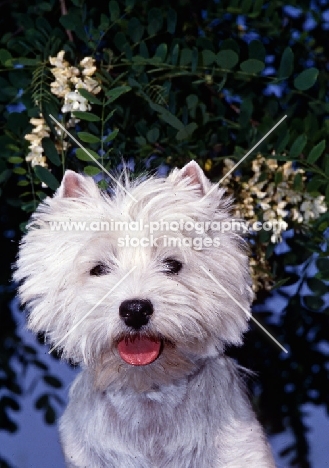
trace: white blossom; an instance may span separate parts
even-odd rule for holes
[[[51,84],[51,92],[59,97],[64,98],[64,103],[62,107],[62,112],[64,113],[71,112],[76,110],[85,111],[91,110],[91,106],[86,98],[84,98],[78,93],[77,89],[82,88],[95,95],[99,93],[101,90],[99,83],[93,76],[97,69],[95,65],[95,60],[91,57],[86,57],[81,60],[79,64],[80,68],[72,66],[66,61],[64,59],[65,52],[63,50],[58,53],[56,57],[49,57],[50,64],[55,68],[50,69],[55,79]],[[70,124],[72,126],[72,119]]]
[[[65,95],[65,99],[64,104],[61,110],[64,113],[75,111],[82,111],[84,112],[91,109],[91,107],[87,99],[82,96],[78,91],[73,91],[75,92],[70,92]]]
[[[39,118],[31,118],[30,122],[34,127],[31,134],[26,134],[24,138],[30,142],[29,149],[30,150],[25,159],[27,162],[31,162],[31,166],[40,165],[47,168],[46,158],[43,154],[42,139],[50,136],[50,130],[42,116]]]

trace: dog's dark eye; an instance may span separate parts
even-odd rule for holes
[[[93,276],[101,276],[110,273],[110,268],[106,265],[102,263],[98,264],[90,270],[90,275]]]
[[[170,275],[173,274],[178,274],[179,272],[182,268],[183,264],[179,261],[172,258],[166,258],[163,262],[164,268],[163,272]]]

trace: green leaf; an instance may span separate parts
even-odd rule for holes
[[[16,152],[20,152],[20,148],[18,146],[11,143],[9,144],[7,144],[6,147],[7,148],[11,150],[12,151]],[[12,116],[14,114],[10,114],[8,117],[8,118]]]
[[[126,9],[129,11],[131,11],[135,5],[135,0],[125,0]]]
[[[178,130],[182,129],[184,126],[183,124],[178,118],[168,111],[165,111],[158,115],[164,121],[170,125],[174,128]]]
[[[196,71],[198,64],[199,56],[198,49],[195,47],[193,47],[192,52],[192,56],[191,71],[194,72]]]
[[[180,66],[185,66],[191,63],[192,57],[192,50],[188,48],[183,48],[185,49],[182,49],[180,57]]]
[[[0,50],[0,61],[3,65],[7,62],[5,61],[11,61],[12,59],[12,57],[8,50],[3,48],[1,49]]]
[[[13,172],[9,169],[6,169],[0,173],[0,184],[4,182],[11,176],[11,172]]]
[[[41,10],[49,12],[50,10],[51,12],[52,6],[49,2],[39,2],[38,4],[38,8]]]
[[[34,66],[40,64],[40,60],[36,58],[34,59],[29,58],[25,57],[21,57],[19,58],[14,60],[14,65],[19,65]],[[7,61],[5,65],[7,66]]]
[[[263,62],[265,61],[266,51],[264,46],[263,43],[258,40],[254,40],[249,43],[248,47],[249,55],[249,59],[255,59],[260,61]]]
[[[203,64],[204,66],[208,66],[212,64],[216,61],[216,55],[213,51],[209,50],[203,50],[202,53],[202,58]]]
[[[301,191],[303,182],[301,173],[297,173],[294,178],[293,187],[295,191]]]
[[[259,73],[265,68],[265,64],[259,60],[253,59],[249,59],[247,60],[242,62],[240,65],[241,70],[249,74],[255,74]]]
[[[120,32],[117,32],[114,38],[114,43],[117,48],[122,52],[123,52],[125,47],[127,43],[127,39],[125,35],[122,31],[118,31]]]
[[[188,108],[189,109],[191,109],[195,107],[198,103],[198,96],[194,94],[189,94],[191,95],[187,96],[186,100]]]
[[[324,300],[320,297],[311,295],[305,295],[303,298],[304,304],[305,302],[306,307],[314,311],[318,311],[322,308],[324,304]]]
[[[316,261],[316,265],[318,269],[320,272],[323,271],[329,270],[329,258],[323,257],[318,257]]]
[[[167,44],[163,43],[157,47],[154,57],[156,57],[160,58],[160,61],[163,62],[165,61],[167,54]]]
[[[143,40],[140,44],[139,48],[139,52],[140,56],[144,58],[145,59],[149,58],[149,52],[147,46]],[[129,82],[129,79],[128,80]]]
[[[320,71],[316,68],[313,67],[306,70],[305,70],[297,76],[294,80],[294,84],[295,88],[301,91],[304,91],[312,87],[315,83],[317,79],[319,72]]]
[[[321,279],[327,281],[329,281],[329,268],[328,270],[324,270],[320,272],[318,272],[315,276],[316,278]]]
[[[196,130],[198,126],[197,125],[195,122],[191,122],[183,128],[179,130],[176,136],[176,139],[179,141],[190,138],[195,130]]]
[[[290,139],[290,133],[287,129],[287,131],[283,133],[280,135],[276,144],[276,150],[277,154],[279,154],[286,149],[286,147]]]
[[[24,161],[22,157],[14,156],[8,158],[8,161],[13,164],[19,164],[23,162]]]
[[[319,158],[323,152],[325,148],[326,144],[326,141],[323,139],[312,149],[307,158],[307,162],[311,164],[314,164]]]
[[[159,113],[159,117],[174,128],[178,130],[180,130],[184,128],[184,124],[174,115],[166,109],[163,107],[157,104],[150,101],[149,100],[150,107],[154,110]]]
[[[130,86],[121,86],[109,90],[106,94],[107,97],[109,98],[106,104],[108,104],[114,101],[119,98],[122,94],[124,94],[128,92],[132,89]]]
[[[243,15],[244,15],[248,14],[254,2],[254,0],[243,0],[242,3],[241,7],[242,9],[241,11]]]
[[[52,173],[47,169],[41,166],[37,165],[35,167],[34,165],[34,170],[39,180],[46,184],[49,188],[55,191],[59,186],[60,185],[59,183]]]
[[[36,191],[36,194],[40,201],[41,199],[41,201],[44,200],[47,196],[47,194],[45,192],[41,191]]]
[[[106,117],[104,121],[104,124],[113,116],[116,111],[116,109],[113,109]]]
[[[253,104],[252,99],[250,96],[243,100],[240,110],[239,120],[238,120],[241,127],[245,127],[245,126],[249,125],[250,120],[253,112]]]
[[[170,8],[167,13],[167,32],[171,33],[169,34],[174,34],[176,29],[177,19],[177,15],[176,11],[171,8]]]
[[[231,39],[225,39],[220,45],[220,50],[222,51],[226,50],[230,50],[234,51],[238,56],[240,52],[240,48],[239,45],[235,40]]]
[[[79,93],[80,94],[91,103],[93,104],[102,105],[102,101],[101,101],[93,94],[87,91],[87,90],[83,88],[79,88],[77,89]]]
[[[175,45],[172,52],[171,57],[171,62],[173,65],[177,65],[178,59],[180,48],[179,49],[179,44],[175,44]]]
[[[156,8],[151,8],[148,14],[148,26],[147,30],[149,35],[152,36],[158,33],[158,32],[162,27],[163,23],[163,19],[162,12],[160,9]]]
[[[120,130],[116,129],[114,130],[108,135],[104,141],[104,143],[107,143],[115,139],[116,136],[118,135],[119,131]]]
[[[321,296],[327,293],[328,292],[328,288],[326,284],[322,281],[320,279],[314,278],[308,278],[307,281],[307,285],[312,292],[318,296]]]
[[[271,291],[276,290],[274,289],[278,289],[280,288],[288,282],[290,278],[284,278],[276,282],[274,286],[272,287]],[[270,244],[273,245],[274,247],[274,244]]]
[[[317,192],[319,188],[323,185],[323,181],[322,177],[319,177],[313,176],[311,180],[307,183],[307,192],[311,193],[316,192]],[[328,186],[329,188],[329,185]]]
[[[255,0],[253,4],[253,13],[248,15],[253,18],[258,17],[261,12],[263,6],[264,0]]]
[[[84,149],[78,148],[76,151],[76,157],[80,160],[89,162],[90,163],[94,159],[88,155],[90,154],[97,160],[101,159],[100,158],[100,156],[94,151],[90,149],[82,150]]]
[[[13,169],[13,173],[20,175],[25,175],[27,171],[26,170],[25,168],[21,167],[16,167]]]
[[[69,13],[69,14],[64,15],[60,16],[59,21],[64,28],[68,30],[75,30],[76,24],[76,19],[74,14]]]
[[[136,138],[135,136],[135,141],[139,144],[137,145],[143,146],[147,145],[147,142],[145,138],[141,136],[137,136]]]
[[[24,89],[30,84],[31,80],[31,79],[30,75],[23,70],[21,69],[15,69],[15,71],[9,72],[8,76],[12,85],[19,89],[20,88],[24,88]]]
[[[219,66],[224,69],[230,69],[234,67],[238,62],[239,58],[237,53],[232,50],[222,50],[217,53],[216,59],[218,66]]]
[[[138,66],[143,66],[147,63],[153,63],[151,64],[159,63],[159,60],[155,60],[154,58],[150,60],[145,60],[144,57],[143,57],[139,55],[135,55],[132,57],[132,61]]]
[[[97,175],[101,173],[101,169],[97,167],[88,165],[84,167],[83,172],[85,174],[92,177]]]
[[[141,40],[143,36],[144,32],[144,27],[141,23],[138,18],[134,17],[129,20],[128,27],[128,32],[130,37],[134,43],[139,43]]]
[[[61,161],[59,157],[58,152],[53,141],[49,138],[45,138],[42,140],[42,144],[45,154],[45,155],[51,162],[57,166],[61,166]]]
[[[329,176],[329,158],[327,157],[326,156],[325,163],[325,173],[328,178]],[[328,185],[329,187],[329,184]]]
[[[37,206],[37,203],[33,201],[31,201],[27,203],[22,203],[21,208],[24,211],[28,213],[34,212]]]
[[[278,75],[281,79],[287,78],[293,73],[294,59],[294,55],[292,50],[290,47],[286,47],[282,55],[279,68]]]
[[[146,136],[148,140],[151,144],[154,144],[158,140],[160,133],[158,128],[156,127],[155,127],[148,131]]]
[[[10,98],[15,98],[17,94],[17,90],[16,87],[8,86],[6,87],[1,89],[2,94],[9,97]]]
[[[101,15],[100,24],[99,28],[103,30],[109,28],[110,24],[109,18],[108,15],[104,15],[103,12]]]
[[[20,186],[26,186],[30,185],[30,182],[26,180],[21,180],[17,182],[17,185]]]
[[[306,135],[303,134],[296,138],[296,139],[292,145],[289,154],[289,156],[293,159],[297,158],[302,152],[307,142],[307,139]]]
[[[328,207],[329,205],[329,185],[328,183],[326,189],[325,197],[326,201]]]
[[[84,142],[89,143],[98,143],[100,142],[100,138],[96,136],[86,132],[79,132],[78,135],[80,139]]]
[[[117,20],[120,16],[120,9],[117,1],[111,0],[109,3],[109,10],[112,23],[113,22]]]
[[[92,122],[93,121],[99,121],[101,120],[98,116],[94,114],[89,112],[75,111],[73,112],[73,116],[78,118],[79,119],[88,121]]]
[[[224,74],[223,78],[222,79],[216,86],[217,92],[221,91],[221,90],[224,86],[226,84],[227,78],[227,74]]]

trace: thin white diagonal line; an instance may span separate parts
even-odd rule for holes
[[[131,273],[136,267],[135,265],[128,273],[121,278],[119,282],[102,297],[77,323],[68,331],[56,345],[52,347],[48,353],[49,354],[56,348],[58,347],[60,343],[76,329],[94,310],[100,304],[107,298],[109,294],[115,290]]]
[[[280,121],[275,124],[269,132],[260,140],[258,142],[252,149],[248,151],[244,157],[232,168],[226,173],[224,177],[214,185],[213,186],[203,197],[203,199],[207,197],[212,191],[220,185],[223,181],[227,177],[245,160],[267,137],[269,135],[287,118],[286,114]]]
[[[98,162],[96,158],[75,138],[61,123],[50,114],[49,113],[50,118],[54,121],[55,121],[58,126],[79,146],[107,175],[118,185],[120,186],[133,201],[137,202],[137,200],[124,188],[122,184],[118,181],[106,170],[102,164]]]
[[[287,349],[282,346],[270,333],[266,328],[261,325],[250,313],[247,309],[246,309],[228,292],[217,280],[207,269],[202,266],[201,267],[203,270],[215,283],[217,285],[238,305],[247,315],[250,318],[275,342],[285,353],[288,353]]]

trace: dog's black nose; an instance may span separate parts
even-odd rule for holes
[[[133,299],[131,300],[126,300],[122,302],[119,308],[119,315],[124,321],[126,325],[133,328],[137,330],[148,323],[150,317],[153,313],[153,305],[149,300]]]

